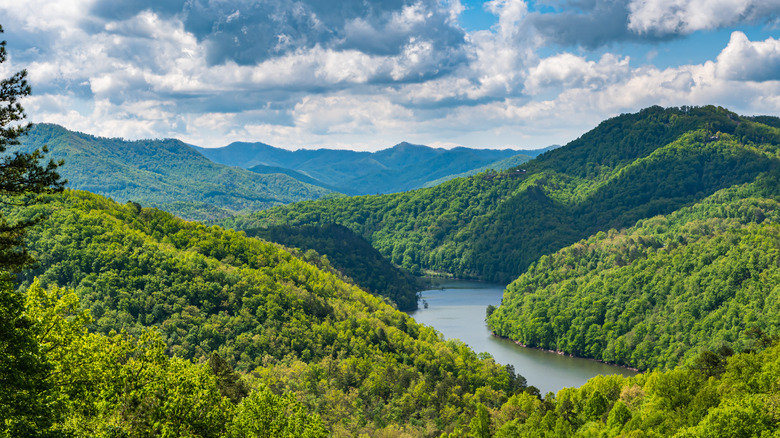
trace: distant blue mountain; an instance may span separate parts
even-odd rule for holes
[[[451,149],[435,148],[403,142],[391,148],[375,152],[364,152],[328,149],[291,151],[274,147],[263,143],[247,143],[237,142],[221,148],[195,148],[213,162],[244,168],[263,174],[278,172],[286,174],[305,182],[352,195],[401,192],[430,185],[434,181],[444,181],[453,177],[488,167],[492,164],[511,158],[516,165],[529,160],[551,148],[538,150],[486,149],[474,149],[462,147]],[[280,169],[289,169],[284,173]]]

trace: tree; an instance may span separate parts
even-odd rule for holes
[[[60,179],[57,169],[63,163],[50,160],[44,164],[40,163],[47,151],[46,147],[30,152],[15,151],[10,153],[9,148],[19,145],[19,138],[27,133],[32,125],[24,122],[26,114],[19,100],[32,92],[26,78],[27,74],[26,70],[22,70],[0,81],[0,206],[5,210],[10,207],[25,207],[41,201],[40,195],[61,191],[66,181]],[[17,270],[33,262],[24,246],[24,238],[26,229],[38,222],[42,218],[38,216],[26,219],[9,221],[4,211],[0,216],[0,268],[8,270]],[[0,46],[0,65],[7,60],[6,41],[1,41]],[[4,32],[0,25],[0,33]]]
[[[19,270],[33,261],[24,247],[24,238],[26,229],[41,219],[37,217],[9,221],[7,214],[10,208],[26,207],[40,201],[40,195],[62,190],[64,184],[56,170],[60,164],[51,160],[46,164],[39,164],[47,150],[43,148],[29,153],[17,151],[9,154],[9,148],[19,145],[19,138],[30,129],[31,124],[22,122],[27,117],[18,99],[30,94],[31,90],[26,80],[27,71],[23,70],[0,82],[0,435],[17,436],[31,436],[45,430],[52,422],[51,416],[47,414],[50,400],[43,396],[50,389],[46,377],[50,370],[50,364],[42,355],[38,341],[35,336],[35,325],[24,309],[23,296],[14,290],[9,271]],[[0,64],[7,60],[6,41],[1,41],[0,46]]]

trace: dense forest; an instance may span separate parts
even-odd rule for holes
[[[224,222],[247,232],[185,221],[165,212],[80,191],[47,194],[23,209],[7,203],[0,210],[4,224],[38,224],[26,231],[27,248],[38,264],[0,281],[0,436],[188,436],[192,437],[301,436],[647,437],[776,436],[780,431],[780,286],[780,132],[776,118],[738,116],[721,108],[654,108],[608,120],[576,141],[507,172],[490,171],[409,193],[306,202]],[[356,257],[376,257],[361,236],[399,265],[418,273],[435,271],[491,279],[512,278],[500,307],[489,310],[488,323],[495,332],[524,344],[637,367],[648,372],[632,377],[598,376],[582,386],[541,396],[517,371],[417,323],[387,302],[403,307],[413,280],[378,260],[357,269]],[[365,251],[348,254],[355,244]]]
[[[26,136],[21,138],[21,150],[28,151],[47,145],[51,159],[64,160],[64,165],[59,168],[60,174],[68,180],[70,188],[84,190],[110,197],[119,202],[132,201],[166,210],[186,219],[201,220],[221,218],[241,212],[247,213],[256,210],[303,200],[320,198],[329,194],[330,190],[310,185],[283,174],[264,175],[211,162],[185,143],[174,139],[129,141],[117,138],[102,138],[70,131],[60,126],[48,124],[35,125]]]
[[[339,225],[330,224],[322,226],[303,226],[299,227],[279,226],[255,229],[245,231],[248,236],[255,237],[305,251],[313,251],[326,257],[327,263],[370,292],[387,298],[401,310],[407,311],[416,309],[418,302],[418,292],[424,288],[425,283],[422,279],[415,277],[393,265],[373,248],[367,241],[349,229]],[[306,261],[313,261],[317,259],[310,254]]]
[[[780,130],[750,118],[741,117],[722,108],[668,108],[652,107],[635,114],[628,114],[604,121],[598,127],[563,147],[549,151],[518,168],[500,172],[486,172],[470,178],[459,178],[431,188],[380,196],[364,196],[298,203],[224,220],[220,224],[238,229],[257,228],[261,226],[339,223],[360,234],[394,263],[414,273],[443,271],[461,278],[474,278],[509,283],[542,255],[549,254],[596,233],[631,226],[639,220],[671,212],[701,200],[721,189],[753,181],[760,174],[778,167],[776,154],[780,139]]]
[[[350,435],[343,425],[357,417],[354,390],[347,394],[354,404],[340,406],[332,433],[319,415],[307,411],[295,393],[273,391],[268,382],[278,382],[279,372],[270,380],[261,372],[239,375],[217,353],[198,363],[165,353],[165,345],[158,331],[144,328],[138,336],[113,332],[107,335],[87,331],[92,318],[74,293],[55,287],[44,290],[36,280],[23,294],[14,293],[7,277],[0,282],[4,290],[1,310],[14,318],[2,321],[3,334],[0,346],[6,354],[0,356],[3,384],[0,388],[1,435],[11,437],[103,436],[252,437],[318,437]],[[758,331],[745,351],[736,354],[728,348],[702,352],[689,367],[662,372],[655,371],[628,378],[617,375],[595,377],[579,388],[567,388],[544,397],[520,390],[497,399],[495,393],[475,392],[468,412],[441,436],[504,437],[637,437],[670,436],[685,438],[721,436],[738,437],[770,437],[780,432],[779,390],[780,370],[780,344]],[[438,431],[423,430],[389,417],[383,430],[371,436],[438,436]],[[334,388],[317,394],[308,388],[308,398],[326,398],[336,403]],[[421,398],[406,401],[434,405],[433,394],[417,394]],[[298,362],[296,376],[306,380],[305,365]]]
[[[493,331],[529,346],[555,350],[645,369],[664,369],[692,361],[702,349],[716,350],[724,346],[743,350],[750,341],[746,331],[759,329],[773,336],[780,335],[780,171],[760,176],[754,183],[722,190],[700,202],[669,215],[643,220],[626,230],[602,232],[548,256],[543,256],[506,289],[502,304],[489,318],[489,325]]]
[[[476,354],[460,341],[443,341],[435,330],[417,324],[411,318],[355,286],[345,283],[333,269],[320,269],[277,246],[234,231],[184,221],[164,212],[130,203],[118,204],[100,196],[83,192],[67,192],[46,204],[22,210],[22,215],[48,214],[48,220],[28,233],[29,250],[39,261],[38,267],[19,274],[20,289],[65,287],[72,291],[94,321],[85,325],[92,333],[110,338],[119,332],[138,339],[152,329],[166,346],[164,351],[178,361],[206,362],[216,353],[233,369],[278,395],[292,392],[309,412],[318,416],[334,436],[355,436],[363,432],[376,436],[397,436],[402,430],[416,436],[434,436],[470,422],[478,402],[495,408],[526,386],[525,380],[514,371]]]
[[[6,274],[0,281],[3,314],[0,365],[2,369],[0,391],[0,437],[133,437],[156,436],[197,437],[325,437],[330,434],[318,415],[309,414],[292,393],[276,394],[256,379],[241,378],[217,353],[200,363],[165,354],[165,346],[157,330],[145,329],[136,337],[123,332],[98,335],[87,330],[92,318],[74,293],[55,287],[45,291],[36,280],[23,294],[13,292],[10,279]]]
[[[468,428],[460,428],[449,436],[461,436],[509,438],[520,437],[548,438],[582,437],[665,437],[688,438],[731,437],[737,438],[773,437],[780,433],[780,388],[777,383],[780,379],[780,345],[769,346],[772,342],[759,334],[748,350],[738,354],[728,350],[704,351],[691,366],[662,372],[654,371],[627,378],[619,375],[595,377],[579,388],[564,388],[556,394],[549,394],[543,399],[524,393],[513,396],[498,409],[480,405]]]

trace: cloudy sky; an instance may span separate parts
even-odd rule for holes
[[[290,149],[319,147],[379,150],[403,141],[438,146],[537,148],[571,141],[606,118],[655,104],[666,106],[718,104],[742,114],[780,115],[780,0],[258,0],[28,0],[0,2],[0,19],[11,59],[0,66],[2,78],[26,67],[34,93],[24,103],[31,121],[58,123],[70,129],[103,136],[133,139],[174,137],[204,147],[223,146],[233,141],[259,141]]]

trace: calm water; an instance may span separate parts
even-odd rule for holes
[[[488,329],[484,320],[486,307],[490,304],[497,306],[501,303],[504,286],[486,283],[451,280],[446,280],[437,285],[440,289],[422,291],[422,299],[427,301],[429,307],[425,309],[420,301],[420,310],[409,313],[417,322],[434,327],[448,338],[459,338],[477,352],[486,352],[491,354],[499,364],[513,364],[517,373],[523,375],[529,384],[538,387],[543,395],[550,391],[555,392],[565,387],[580,386],[593,376],[600,374],[613,374],[634,375],[633,371],[620,367],[605,364],[591,360],[570,357],[544,351],[522,347],[508,340],[493,337]]]

